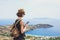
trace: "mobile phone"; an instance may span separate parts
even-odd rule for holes
[[[28,21],[25,23],[28,24],[30,22]]]
[[[28,20],[25,25],[26,27],[26,24],[30,23],[29,22]]]

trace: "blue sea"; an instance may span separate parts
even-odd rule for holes
[[[28,34],[40,36],[60,36],[60,19],[56,19],[46,18],[33,18],[35,19],[25,20],[24,19],[25,22],[30,21],[29,25],[33,25],[40,24],[49,24],[54,26],[50,28],[38,28],[34,30],[31,30],[25,33]],[[13,23],[15,19],[3,19],[5,20],[0,20],[0,25],[9,25],[13,24]]]

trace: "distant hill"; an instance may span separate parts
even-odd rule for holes
[[[42,28],[48,28],[53,27],[53,25],[47,24],[38,24],[34,25],[34,26]]]
[[[48,18],[34,18],[32,19],[24,19],[24,23],[25,22],[29,21],[30,22],[29,25],[33,25],[40,24],[56,24],[54,23],[58,24],[56,23],[60,24],[60,20],[56,19]],[[0,19],[0,25],[9,25],[13,24],[16,19]]]
[[[41,24],[48,24],[55,25],[59,25],[60,23],[60,19],[56,19],[48,18],[34,18],[30,20],[30,24],[32,25]]]
[[[10,25],[14,23],[15,19],[0,19],[0,25],[5,26],[6,25]]]

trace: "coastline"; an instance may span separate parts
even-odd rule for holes
[[[40,40],[40,39],[42,40],[45,39],[45,40],[54,39],[56,38],[60,40],[60,36],[42,36],[40,35],[38,36],[38,35],[26,34],[25,40]],[[13,38],[11,36],[10,37],[8,32],[10,31],[8,29],[10,29],[10,25],[9,26],[5,26],[5,27],[4,26],[0,26],[0,28],[1,30],[0,31],[2,31],[2,29],[4,29],[3,31],[4,35],[0,35],[0,40],[3,40],[6,39],[6,40],[13,40]],[[26,31],[28,31],[31,30],[32,27],[31,28],[29,26]],[[8,34],[5,34],[4,32],[8,33]],[[5,28],[7,28],[5,29]],[[34,28],[34,27],[33,28]],[[6,31],[5,30],[6,30]]]

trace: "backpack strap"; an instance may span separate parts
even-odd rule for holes
[[[21,19],[19,19],[15,24],[14,22],[15,28],[17,28],[16,25],[20,20],[21,22]]]
[[[20,20],[21,22],[21,19],[20,19],[15,23],[13,23],[13,25],[10,31],[12,31],[13,28],[17,28],[16,25]]]

